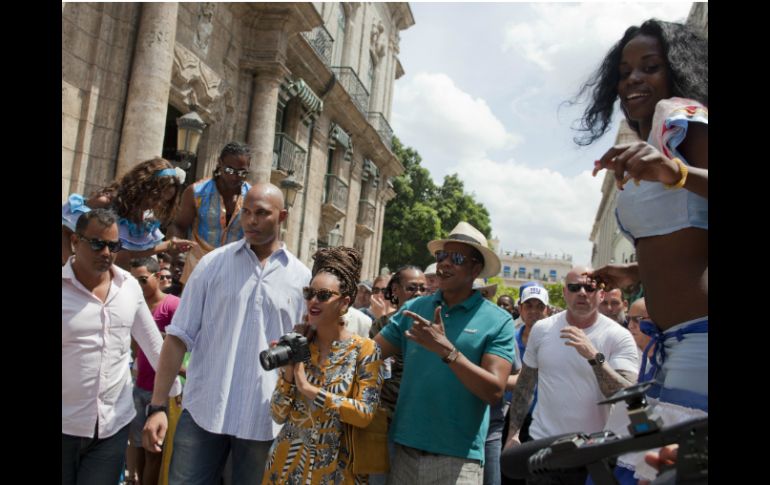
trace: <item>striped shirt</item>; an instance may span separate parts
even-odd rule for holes
[[[274,439],[281,428],[271,420],[270,401],[277,382],[277,371],[264,371],[259,362],[259,353],[268,348],[270,342],[291,331],[295,324],[300,323],[306,309],[301,289],[311,280],[311,271],[283,246],[271,255],[263,268],[245,238],[216,249],[202,258],[187,283],[179,306],[166,332],[181,339],[191,353],[182,405],[188,410],[197,425],[212,433],[229,435],[244,439],[266,441]]]

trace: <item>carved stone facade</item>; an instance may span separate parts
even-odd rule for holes
[[[384,206],[394,195],[388,180],[404,171],[391,149],[389,123],[394,81],[404,73],[398,58],[399,32],[415,24],[408,3],[63,3],[62,14],[62,202],[71,192],[90,193],[149,157],[173,153],[176,116],[195,110],[207,125],[200,142],[191,180],[210,176],[225,142],[245,141],[254,147],[251,181],[269,180],[277,184],[290,175],[302,185],[285,227],[284,238],[290,250],[309,265],[313,251],[328,242],[329,232],[339,226],[345,245],[359,247],[364,253],[364,279],[378,275]]]

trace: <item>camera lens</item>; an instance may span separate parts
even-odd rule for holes
[[[291,361],[291,348],[288,346],[279,344],[270,349],[263,351],[259,354],[260,362],[263,368],[268,371],[285,365]]]

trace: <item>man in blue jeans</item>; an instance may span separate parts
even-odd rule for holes
[[[301,289],[310,281],[310,270],[288,251],[279,238],[281,224],[288,216],[280,189],[271,184],[261,183],[251,188],[245,198],[240,216],[245,238],[216,248],[201,259],[187,282],[179,307],[168,327],[143,436],[144,450],[160,452],[168,423],[164,405],[165,390],[178,370],[186,350],[191,352],[182,404],[184,408],[175,432],[169,475],[169,485],[217,485],[229,452],[232,456],[233,485],[253,485],[261,482],[270,445],[280,429],[270,416],[270,400],[277,382],[277,371],[264,371],[259,363],[258,354],[302,321],[306,309]]]
[[[101,485],[117,484],[122,470],[128,441],[129,425],[135,415],[129,364],[131,336],[135,339],[153,367],[157,369],[162,338],[143,296],[139,283],[126,271],[114,265],[116,254],[121,249],[116,214],[108,209],[95,209],[79,217],[71,242],[74,252],[62,269],[62,484]],[[181,393],[181,384],[172,378],[166,388],[166,396]]]

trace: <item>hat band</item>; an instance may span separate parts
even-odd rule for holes
[[[473,244],[482,245],[479,241],[472,237],[461,234],[450,234],[447,239],[452,240],[456,240],[461,241],[468,242]]]

